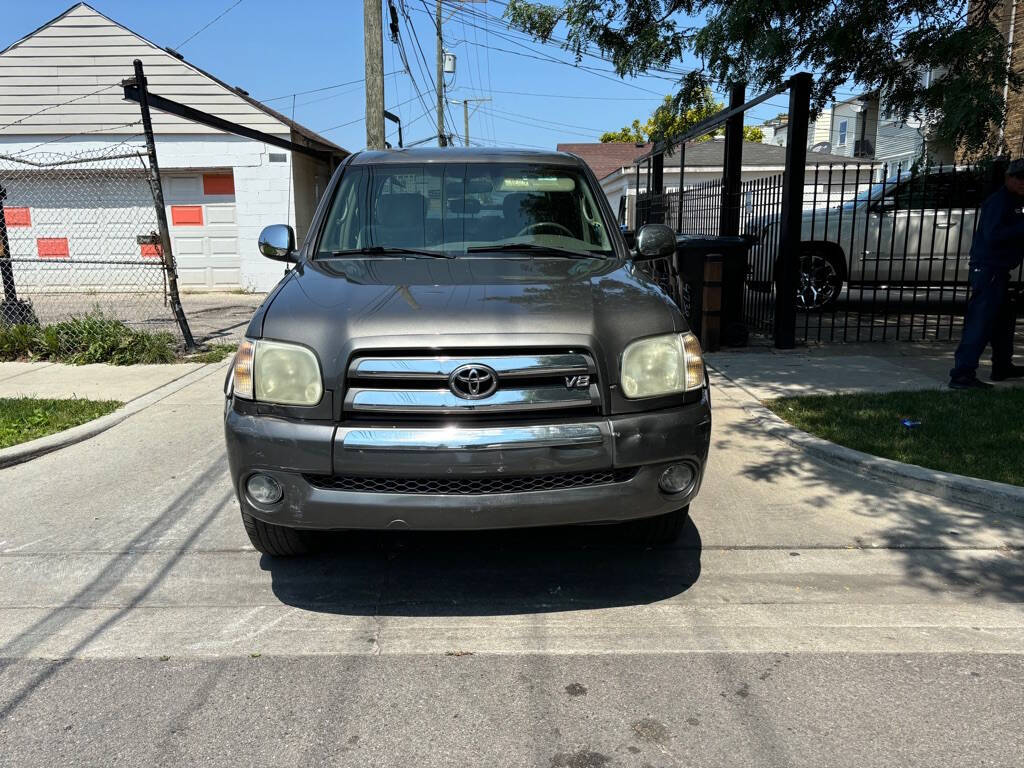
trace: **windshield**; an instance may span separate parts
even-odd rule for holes
[[[523,245],[525,253],[545,255],[538,247],[557,249],[598,256],[612,256],[613,250],[601,211],[583,175],[574,168],[518,163],[384,164],[351,167],[344,172],[335,194],[318,250],[318,258],[356,254],[363,249],[418,249],[460,256],[487,257],[505,255],[511,245]],[[488,246],[506,250],[487,251]]]

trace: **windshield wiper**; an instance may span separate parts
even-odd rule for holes
[[[361,255],[378,256],[399,256],[406,255],[450,259],[455,258],[454,254],[434,250],[400,247],[369,246],[361,248],[338,250],[331,253],[331,257],[341,257]]]
[[[549,254],[581,259],[588,258],[607,258],[602,251],[579,251],[534,243],[503,243],[484,246],[475,246],[466,248],[466,253],[495,252],[544,252]]]

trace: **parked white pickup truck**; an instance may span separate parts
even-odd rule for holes
[[[966,284],[970,247],[976,224],[976,214],[986,190],[983,177],[973,171],[952,168],[913,174],[904,172],[871,186],[854,199],[840,204],[812,208],[804,211],[797,306],[803,310],[827,310],[834,306],[845,285],[884,288]],[[750,255],[751,264],[776,256],[779,220],[777,215],[748,220],[746,229],[759,237]]]

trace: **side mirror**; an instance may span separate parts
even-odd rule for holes
[[[664,224],[653,223],[643,226],[636,235],[636,245],[637,257],[644,260],[669,257],[676,251],[676,234],[670,227]]]
[[[261,254],[270,259],[283,262],[296,263],[298,258],[295,252],[295,235],[293,229],[288,225],[279,224],[266,227],[262,230],[258,242],[258,246]]]

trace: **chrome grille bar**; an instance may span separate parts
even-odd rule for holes
[[[465,365],[484,365],[493,369],[499,376],[514,377],[548,377],[579,374],[596,373],[596,367],[587,355],[573,353],[555,354],[482,356],[432,357],[359,357],[351,363],[348,372],[349,378],[365,379],[424,380],[446,380],[456,368]]]
[[[561,387],[546,387],[519,389],[500,389],[489,397],[477,400],[462,399],[446,389],[385,389],[353,388],[346,391],[345,406],[346,411],[369,413],[431,413],[452,414],[472,412],[509,412],[536,411],[597,406],[600,402],[600,394],[596,384],[592,384],[588,389],[572,389]]]

